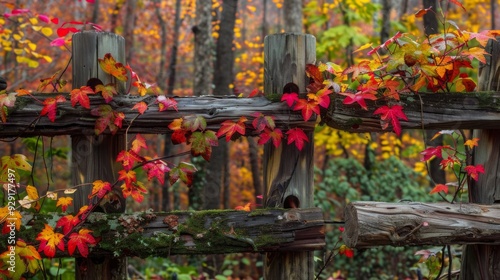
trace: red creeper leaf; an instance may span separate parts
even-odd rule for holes
[[[226,135],[226,142],[230,141],[232,136],[237,132],[241,135],[245,135],[245,124],[244,124],[247,120],[247,118],[242,116],[237,122],[236,122],[229,120],[224,121],[221,125],[221,126],[216,135],[218,137],[222,137],[220,136]]]
[[[62,211],[66,213],[67,207],[71,205],[73,201],[73,198],[69,197],[62,197],[60,198],[59,198],[56,204],[56,208],[57,207],[61,206]]]
[[[69,215],[67,215],[62,217],[57,221],[56,226],[57,227],[62,227],[64,235],[70,232],[74,227],[80,223],[80,218],[77,216]]]
[[[136,202],[140,203],[142,202],[144,198],[143,193],[147,193],[147,191],[142,182],[132,182],[134,183],[128,185],[124,183],[121,187],[124,198],[126,198],[130,195]]]
[[[136,161],[137,162],[142,162],[143,158],[133,151],[131,150],[127,151],[123,150],[117,156],[116,162],[122,162],[123,167],[126,171],[131,170]]]
[[[290,107],[292,107],[295,102],[299,100],[299,98],[297,93],[285,93],[282,95],[281,102],[286,101],[287,105]]]
[[[479,164],[475,166],[470,165],[465,167],[464,169],[470,177],[476,181],[478,181],[479,172],[480,173],[485,174],[484,166],[481,164]]]
[[[283,135],[281,130],[277,128],[273,130],[269,129],[270,128],[265,128],[263,132],[260,135],[258,142],[259,145],[262,145],[266,143],[271,139],[273,144],[277,149],[281,143],[281,142]]]
[[[112,187],[110,183],[109,182],[105,182],[101,180],[97,180],[93,182],[93,188],[91,194],[89,195],[89,199],[90,198],[96,195],[97,195],[98,198],[103,198],[107,193],[111,191]]]
[[[392,124],[394,132],[399,136],[401,133],[401,127],[399,119],[404,119],[402,120],[408,121],[408,119],[402,110],[403,110],[403,107],[399,105],[394,105],[390,107],[384,105],[376,110],[375,109],[374,115],[380,114],[381,116],[381,120],[383,121],[382,126],[383,129],[387,129],[389,121]]]
[[[157,102],[159,107],[159,111],[164,111],[168,109],[168,108],[172,108],[177,111],[177,102],[175,99],[167,97],[163,95],[159,95],[157,98]]]
[[[307,136],[302,129],[298,128],[293,128],[286,132],[287,136],[287,144],[295,143],[295,144],[299,151],[303,149],[304,145],[304,141],[309,142],[309,140]]]
[[[88,257],[88,249],[89,245],[95,245],[97,242],[94,237],[90,234],[93,231],[86,229],[80,229],[78,233],[75,232],[70,235],[68,243],[68,251],[70,255],[73,255],[75,248],[78,248],[79,253],[84,257]]]
[[[128,171],[125,170],[121,170],[118,172],[119,176],[118,180],[120,180],[124,181],[125,184],[130,184],[133,182],[137,181],[136,174],[136,172],[132,170],[128,170]]]
[[[252,125],[256,131],[258,133],[262,132],[265,128],[274,129],[275,127],[275,123],[274,121],[275,117],[271,116],[266,116],[259,112],[258,112],[251,114],[256,118],[252,121]]]
[[[45,223],[45,228],[40,232],[36,238],[40,243],[38,250],[39,252],[43,251],[46,256],[50,258],[54,258],[56,251],[56,247],[62,251],[64,251],[65,246],[63,238],[64,238],[64,234],[54,232],[53,228],[49,225]]]
[[[313,112],[319,115],[320,113],[319,105],[317,100],[313,99],[307,99],[309,100],[303,99],[299,99],[298,101],[293,108],[293,110],[301,110],[302,116],[304,120],[304,121],[308,121],[311,117]]]
[[[133,109],[138,110],[139,114],[141,114],[141,115],[146,111],[148,107],[146,103],[142,101],[141,101],[137,103],[133,106],[132,110]]]
[[[137,154],[140,152],[141,148],[147,149],[148,147],[146,143],[146,140],[139,134],[137,134],[135,138],[132,142],[132,145],[131,150]]]
[[[163,161],[161,160],[157,160],[155,161],[149,162],[143,166],[143,168],[146,172],[147,170],[148,180],[151,180],[156,177],[161,184],[163,184],[165,175],[167,173],[171,170],[170,169],[167,164]],[[152,159],[148,157],[144,158],[148,161]]]
[[[437,184],[430,192],[429,194],[440,193],[438,192],[442,191],[447,194],[448,192],[448,186],[444,184]]]
[[[98,84],[95,89],[95,91],[96,93],[101,92],[101,94],[105,100],[106,103],[108,103],[111,101],[112,101],[114,95],[117,95],[117,92],[114,84],[108,84],[106,85]]]
[[[48,98],[43,101],[44,106],[41,111],[41,116],[47,115],[47,116],[51,122],[55,122],[57,107],[57,103],[65,102],[66,100],[64,96],[60,95],[55,98]]]
[[[78,89],[74,89],[70,92],[72,107],[75,107],[78,102],[83,108],[90,109],[90,101],[88,95],[89,94],[95,94],[91,87],[87,86],[83,86]]]

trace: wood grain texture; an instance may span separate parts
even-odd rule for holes
[[[325,246],[324,235],[324,223],[322,211],[318,208],[306,209],[260,209],[250,212],[230,210],[179,211],[152,213],[116,214],[94,213],[90,215],[84,226],[93,231],[93,235],[98,236],[102,239],[99,244],[91,249],[91,258],[108,257],[114,254],[121,256],[156,257],[166,257],[170,255],[218,254],[242,252],[295,251],[299,252],[316,250]],[[55,227],[55,223],[61,215],[57,213],[51,213],[32,216],[33,226],[19,232],[19,237],[27,240],[29,235],[41,230],[46,222]],[[63,253],[58,250],[58,257],[68,257],[67,251]],[[0,246],[1,250],[6,251],[7,242],[2,242]]]
[[[109,105],[115,110],[125,114],[122,128],[116,134],[123,134],[130,125],[129,133],[157,134],[172,133],[167,127],[174,119],[192,115],[199,115],[204,117],[207,121],[208,128],[217,130],[222,122],[226,120],[237,120],[243,115],[252,121],[255,117],[251,115],[258,111],[265,115],[275,117],[276,126],[284,131],[291,127],[299,127],[312,130],[315,124],[314,122],[305,123],[299,111],[293,111],[284,103],[271,101],[263,97],[250,98],[222,97],[209,96],[176,98],[178,110],[170,109],[160,112],[154,96],[115,96],[114,100]],[[59,103],[57,109],[57,118],[55,122],[50,122],[47,117],[38,118],[43,105],[29,97],[17,97],[16,108],[10,112],[6,123],[0,123],[0,137],[25,137],[37,135],[53,136],[58,135],[95,135],[94,128],[97,117],[91,115],[90,111],[77,105],[76,109],[72,107],[68,95],[66,95],[68,102]],[[131,108],[139,101],[143,101],[150,105],[148,110],[142,115],[138,117],[138,111]],[[103,98],[99,96],[90,96],[91,106],[93,107],[106,104]],[[42,101],[50,97],[54,97],[54,94],[35,94],[37,98]],[[251,121],[246,123],[251,135]],[[111,134],[107,128],[104,134]]]
[[[475,127],[480,129],[474,130],[473,136],[479,138],[479,146],[474,150],[473,161],[473,165],[483,164],[485,169],[485,173],[479,175],[479,181],[470,180],[469,185],[470,202],[474,203],[500,205],[500,132],[497,128],[493,129],[484,129],[484,127]],[[500,246],[496,243],[492,243],[487,245],[468,245],[464,247],[462,258],[462,263],[460,279],[480,279],[484,280],[495,279],[500,279]],[[486,64],[480,66],[478,86],[481,91],[500,91],[500,43],[497,41],[490,40],[486,48],[487,52],[492,56],[486,56],[487,60]]]
[[[421,203],[417,202],[407,203],[365,202],[352,202],[345,209],[345,230],[343,234],[343,239],[347,246],[354,248],[369,248],[388,245],[395,246],[409,246],[467,244],[500,244],[500,205],[457,204],[441,203]]]
[[[313,203],[313,165],[314,147],[312,130],[306,130],[309,141],[305,143],[304,147],[301,152],[293,145],[288,145],[286,140],[277,148],[270,144],[265,145],[263,163],[264,167],[264,183],[266,191],[266,207],[283,207],[287,208],[312,207]],[[315,38],[310,35],[286,33],[268,36],[265,38],[264,53],[264,93],[266,97],[279,99],[283,93],[288,92],[293,88],[299,93],[303,93],[309,80],[305,74],[305,68],[307,64],[315,62]],[[278,279],[305,280],[314,278],[313,252],[288,252],[286,253],[267,253],[265,259],[264,279]]]
[[[76,126],[77,133],[72,134],[72,155],[71,159],[72,185],[78,185],[92,183],[96,180],[101,180],[107,182],[116,182],[117,173],[120,168],[119,164],[115,161],[119,152],[125,148],[125,139],[123,135],[108,135],[92,136],[84,135],[84,127]],[[73,57],[73,88],[79,88],[87,84],[88,79],[97,78],[104,84],[113,83],[117,86],[118,93],[123,94],[125,90],[125,83],[118,81],[110,75],[102,71],[98,59],[102,59],[107,53],[111,53],[115,60],[125,65],[125,40],[120,36],[111,33],[90,31],[77,33],[73,36]],[[108,256],[98,262],[89,258],[77,258],[75,275],[77,279],[126,279],[126,258],[122,257]],[[92,185],[86,185],[78,190],[74,195],[74,208],[76,213],[83,206],[98,203],[95,199],[90,202],[88,197],[91,193]],[[112,212],[123,212],[125,208],[125,200],[119,188],[115,188],[111,191],[117,199],[116,203],[107,203],[100,206],[101,211]],[[74,121],[71,126],[76,127]]]

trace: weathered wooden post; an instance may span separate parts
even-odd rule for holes
[[[303,208],[313,207],[313,124],[306,133],[309,139],[300,152],[295,145],[288,145],[285,139],[277,149],[271,144],[265,145],[264,160],[264,183],[266,190],[266,207]],[[315,37],[311,35],[286,33],[266,36],[264,46],[264,95],[273,98],[278,98],[284,93],[296,92],[304,95],[309,80],[305,73],[306,65],[315,62]],[[264,279],[276,279],[301,280],[314,279],[313,252],[277,252],[279,253],[266,253]]]
[[[87,184],[99,179],[112,183],[116,181],[117,167],[115,162],[117,154],[124,149],[124,136],[95,135],[93,131],[82,131],[81,135],[72,136],[72,158],[71,165],[73,185]],[[125,63],[125,42],[123,37],[111,33],[88,31],[77,33],[73,37],[73,88],[79,88],[87,84],[92,77],[98,79],[104,84],[115,83],[118,93],[124,94],[126,84],[115,80],[108,74],[104,73],[99,66],[98,59],[104,58],[105,54],[110,53],[118,62]],[[126,257],[107,257],[103,259],[77,258],[76,271],[76,279],[126,279]],[[88,196],[91,192],[92,184],[81,187],[75,194],[74,201],[75,213],[83,206],[88,204],[89,200]],[[123,200],[115,204],[102,206],[109,212],[123,212],[125,206]],[[121,192],[115,197],[122,197]]]
[[[481,174],[477,182],[473,181],[469,183],[470,202],[481,204],[491,204],[500,203],[500,130],[488,129],[474,130],[474,137],[480,138],[479,145],[475,150],[473,162],[474,165],[483,164],[485,169],[485,174]],[[461,279],[478,279],[487,280],[500,279],[500,246],[486,245],[469,245],[465,246],[462,261],[461,273],[460,274]],[[490,40],[486,49],[491,56],[486,56],[487,63],[479,68],[479,79],[478,83],[479,91],[500,91],[500,43],[497,41]]]

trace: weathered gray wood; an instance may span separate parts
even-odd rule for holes
[[[265,146],[263,163],[264,167],[264,182],[266,190],[266,207],[283,207],[287,208],[312,207],[313,203],[313,135],[312,130],[307,130],[308,141],[300,152],[294,145],[288,145],[286,140],[276,149],[271,143]],[[277,98],[285,92],[295,91],[304,92],[309,80],[305,74],[305,65],[315,62],[315,39],[312,35],[294,34],[278,34],[265,37],[264,49],[264,73],[265,95],[272,98]],[[264,275],[264,279],[279,279],[302,280],[314,278],[313,252],[288,252],[286,253],[272,253],[266,254]]]
[[[124,141],[124,136],[112,136],[108,135],[92,136],[83,135],[82,130],[80,133],[72,136],[72,159],[71,163],[72,179],[72,185],[88,184],[98,180],[110,182],[116,181],[116,176],[120,166],[115,161],[118,153],[125,148]],[[102,59],[107,53],[111,53],[117,62],[125,63],[125,43],[123,37],[111,33],[93,32],[76,33],[73,37],[73,88],[78,88],[87,84],[88,79],[97,78],[104,84],[114,83],[119,94],[123,94],[126,86],[108,74],[104,73],[99,65],[98,59]],[[76,279],[126,279],[126,258],[109,256],[98,262],[88,258],[76,258]],[[125,201],[120,189],[113,189],[114,196],[117,200],[100,206],[102,210],[109,212],[123,212],[125,208]],[[76,213],[82,206],[89,205],[89,195],[92,189],[92,185],[81,187],[74,195],[74,207]],[[94,198],[91,204],[97,204]]]
[[[181,211],[154,213],[116,214],[94,213],[90,215],[84,226],[92,231],[93,235],[99,236],[101,240],[98,245],[90,250],[92,258],[99,257],[105,257],[115,254],[122,256],[155,257],[167,257],[171,255],[181,254],[185,255],[246,252],[291,251],[310,251],[319,249],[325,246],[324,237],[324,223],[322,211],[317,207],[307,209],[260,209],[250,212],[230,210]],[[32,223],[20,232],[19,238],[26,240],[31,235],[42,230],[45,223],[55,227],[55,223],[61,215],[56,213],[35,216]],[[0,250],[5,251],[8,244],[4,241],[0,246]],[[58,252],[58,257],[68,257],[67,252]]]
[[[471,203],[492,204],[500,207],[500,130],[484,129],[482,130],[474,130],[473,136],[479,138],[479,146],[474,150],[473,165],[483,164],[485,169],[485,174],[480,174],[478,182],[471,180],[469,183],[469,197]],[[462,256],[462,264],[460,276],[461,279],[500,279],[500,246],[497,242],[486,245],[468,245],[464,247],[464,252]],[[487,50],[492,56],[487,56],[487,64],[481,66],[479,72],[479,90],[489,90],[496,91],[500,90],[500,42],[491,40],[487,46]]]
[[[157,134],[170,133],[168,126],[174,119],[192,115],[200,115],[207,119],[208,129],[218,129],[224,120],[238,120],[242,115],[253,121],[255,111],[266,115],[276,117],[275,122],[278,128],[286,130],[290,127],[299,127],[312,129],[316,123],[304,123],[299,111],[292,112],[285,103],[271,101],[263,97],[247,98],[205,96],[176,98],[178,111],[171,109],[160,112],[154,96],[115,96],[114,100],[109,105],[119,112],[124,112],[123,128],[116,133],[123,134],[133,119],[136,118],[130,127],[129,133]],[[96,117],[91,115],[90,111],[80,106],[72,107],[67,95],[68,102],[59,103],[57,109],[58,114],[55,122],[50,122],[46,116],[37,119],[44,105],[30,97],[18,97],[16,103],[16,109],[10,112],[6,123],[0,123],[0,137],[25,137],[37,135],[44,135],[48,136],[81,134],[86,135],[95,135],[94,130]],[[131,109],[139,100],[151,105],[145,113],[137,118],[138,112]],[[104,98],[98,96],[89,96],[92,108],[105,104]],[[37,99],[42,101],[56,95],[48,94],[36,94]],[[105,130],[104,134],[110,134],[109,130]],[[251,120],[247,125],[251,128]]]
[[[404,106],[404,112],[408,118],[408,121],[400,121],[402,129],[465,129],[500,129],[500,92],[494,89],[490,89],[494,92],[449,93],[435,93],[401,94],[401,100],[400,105]],[[368,111],[361,109],[358,104],[347,105],[343,104],[344,96],[334,95],[329,109],[322,116],[322,121],[332,127],[343,130],[354,132],[381,132],[380,115],[373,115],[374,110],[378,107],[385,104],[380,101],[375,102],[367,100]],[[391,125],[388,129],[392,131]]]
[[[415,245],[413,246],[434,245],[469,244],[495,244],[500,245],[500,205],[492,205],[435,203],[422,203],[418,202],[404,203],[370,202],[352,202],[345,208],[345,230],[343,234],[343,239],[347,246],[354,248],[368,248],[387,245],[398,246]]]

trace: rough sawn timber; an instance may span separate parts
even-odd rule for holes
[[[293,111],[283,102],[273,102],[263,97],[247,98],[239,98],[232,96],[218,97],[212,96],[190,97],[175,97],[177,103],[177,110],[170,108],[160,113],[156,100],[156,96],[116,96],[109,104],[114,110],[125,113],[122,129],[116,133],[120,134],[124,133],[130,124],[129,133],[157,134],[172,133],[167,127],[174,119],[197,115],[202,116],[207,120],[208,129],[218,129],[224,120],[238,120],[242,115],[252,120],[256,117],[252,115],[259,112],[267,116],[274,116],[277,127],[285,130],[291,127],[299,127],[313,129],[315,122],[303,122],[300,111]],[[41,135],[46,136],[82,134],[87,135],[94,135],[95,123],[98,117],[91,115],[90,110],[77,105],[74,109],[71,105],[69,94],[64,94],[68,102],[58,103],[57,108],[57,118],[53,123],[45,116],[38,118],[44,105],[28,96],[17,97],[15,108],[9,112],[6,123],[0,123],[0,137],[24,137]],[[137,110],[132,110],[133,105],[141,101],[150,104],[148,109],[144,114],[139,116]],[[106,104],[103,98],[99,96],[90,96],[91,108]],[[59,94],[41,94],[33,94],[39,100],[43,102],[46,98],[53,97]],[[108,128],[104,133],[110,134]],[[251,127],[250,120],[247,126]]]
[[[435,93],[401,94],[399,105],[403,106],[403,111],[408,118],[408,121],[400,121],[402,129],[445,129],[449,130],[454,129],[500,129],[500,92],[471,92],[469,93]],[[386,104],[381,101],[367,101],[368,110],[363,110],[360,106],[355,103],[351,105],[343,104],[344,96],[334,95],[331,99],[330,107],[322,115],[322,121],[328,125],[335,128],[352,132],[382,132],[380,116],[372,114],[377,108]],[[391,124],[388,129],[392,130]]]
[[[418,202],[404,203],[370,202],[352,202],[345,209],[345,230],[343,234],[343,239],[347,246],[354,248],[368,248],[385,245],[400,246],[413,245],[417,246],[428,245],[479,244],[500,245],[500,205],[457,204],[441,203],[422,203]]]
[[[325,246],[324,233],[324,218],[320,208],[308,208],[306,209],[260,209],[250,212],[230,210],[179,211],[155,213],[147,212],[128,214],[116,214],[92,213],[83,226],[91,230],[93,235],[101,239],[99,244],[91,249],[90,257],[107,256],[165,257],[177,254],[189,255],[198,254],[209,254],[245,252],[294,251],[308,251],[317,250]],[[30,218],[30,227],[25,223],[22,229],[19,233],[21,238],[28,240],[30,235],[40,232],[46,222],[55,228],[55,222],[63,215],[56,213],[49,214],[36,214]],[[7,242],[0,242],[0,251],[6,251]],[[67,252],[58,251],[58,257],[68,257]]]

